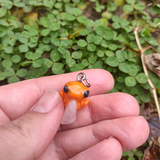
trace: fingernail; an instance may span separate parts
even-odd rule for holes
[[[110,136],[108,139],[115,138],[112,136]]]
[[[140,117],[144,119],[145,119],[144,116],[140,115],[142,116],[138,116]]]
[[[49,112],[57,106],[62,100],[59,94],[56,90],[51,90],[47,91],[35,105],[33,109],[33,111],[44,113],[45,113]]]

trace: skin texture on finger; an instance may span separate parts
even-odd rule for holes
[[[122,155],[122,149],[120,143],[114,138],[111,138],[104,140],[101,142],[82,152],[70,159],[71,160],[84,160],[84,158],[85,156],[85,159],[90,160],[120,160]]]
[[[0,126],[0,159],[5,160],[24,160],[37,159],[46,149],[49,145],[53,138],[57,132],[63,113],[63,107],[64,109],[63,103],[60,97],[59,98],[54,94],[52,92],[48,92],[44,94],[44,95],[35,106],[35,107],[39,106],[37,107],[39,108],[34,108],[34,110],[40,108],[40,109],[43,113],[32,111],[29,112],[23,116],[18,119],[15,120],[10,123],[4,124]],[[47,110],[47,114],[46,112],[44,113],[42,108],[48,109]],[[50,108],[52,104],[53,108]],[[56,97],[56,101],[54,98]],[[58,92],[57,95],[59,96]]]
[[[144,143],[148,137],[149,133],[149,128],[147,123],[144,118],[140,117],[127,117],[123,118],[103,121],[89,126],[76,129],[59,132],[54,139],[53,144],[54,142],[57,147],[58,148],[62,148],[60,149],[60,153],[61,155],[62,151],[63,148],[64,152],[68,158],[70,158],[83,151],[104,140],[110,138],[108,137],[112,136],[117,139],[120,143],[124,151],[130,150],[136,148]]]
[[[36,79],[28,80],[8,85],[0,87],[0,107],[8,117],[12,120],[16,119],[23,115],[24,114],[37,102],[44,93],[46,91],[50,89],[54,89],[58,91],[58,92],[63,89],[63,87],[67,82],[72,81],[76,81],[76,77],[79,72],[73,72],[75,73],[71,73],[53,76],[40,78]],[[86,74],[86,78],[89,80],[91,85],[90,90],[90,95],[93,95],[105,93],[109,91],[113,88],[114,82],[112,75],[108,72],[104,70],[100,69],[92,69],[94,70],[89,70],[81,71]]]
[[[1,108],[0,109],[0,125],[2,125],[2,124],[10,122],[10,120],[6,114],[5,114]]]
[[[132,116],[138,116],[139,114],[139,106],[136,99],[132,96],[128,94],[122,93],[113,93],[109,94],[95,96],[91,96],[89,99],[90,102],[88,106],[77,112],[77,117],[76,121],[72,124],[68,125],[61,125],[61,130],[65,130],[70,129],[81,127],[93,124],[103,120],[107,120],[112,119],[125,117]]]

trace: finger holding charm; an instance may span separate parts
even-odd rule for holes
[[[90,90],[86,87],[90,87],[90,83],[89,82],[86,78],[85,74],[81,72],[77,76],[77,81],[73,81],[66,83],[63,89],[63,90],[60,91],[60,95],[62,98],[64,102],[65,109],[63,117],[61,124],[69,124],[73,123],[76,119],[76,114],[77,110],[79,110],[83,108],[88,105],[89,101],[87,98],[89,95]]]

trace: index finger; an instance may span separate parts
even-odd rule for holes
[[[26,113],[40,98],[46,91],[50,89],[54,89],[58,91],[59,92],[68,81],[76,81],[76,77],[79,72],[72,72],[74,73],[69,73],[65,74],[57,75],[46,77],[28,80],[0,87],[0,106],[4,113],[12,120],[16,119]],[[86,78],[89,80],[91,85],[90,90],[90,95],[94,95],[108,92],[109,91],[113,88],[114,82],[112,75],[108,72],[104,70],[100,69],[91,69],[93,70],[88,70],[80,71],[85,73],[86,74]]]

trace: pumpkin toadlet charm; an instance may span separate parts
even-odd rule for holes
[[[79,110],[83,108],[88,105],[89,101],[87,98],[89,96],[89,92],[90,92],[88,88],[90,87],[90,83],[89,82],[86,78],[85,74],[81,72],[77,76],[77,81],[73,81],[66,83],[63,89],[63,90],[60,91],[60,95],[64,102],[65,109],[64,114],[62,119],[61,124],[69,124],[73,123],[76,119],[76,114],[77,110]]]

